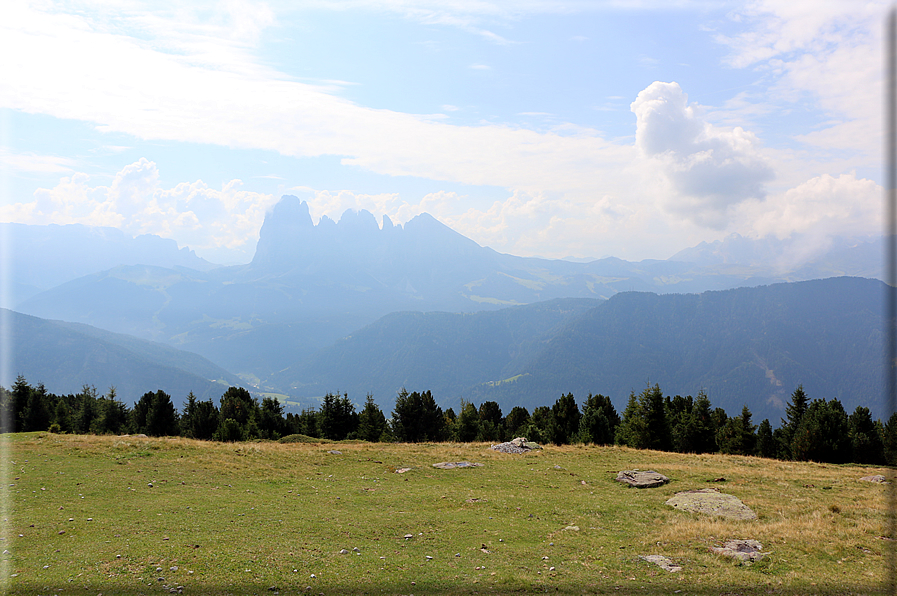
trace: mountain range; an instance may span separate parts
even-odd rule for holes
[[[78,267],[52,264],[53,243],[34,240],[60,229],[19,230],[11,268],[30,272],[15,283],[33,289],[14,309],[39,318],[80,323],[199,354],[253,388],[309,399],[337,389],[363,394],[370,391],[385,405],[390,405],[396,382],[445,393],[445,399],[495,399],[504,403],[567,390],[611,393],[616,402],[648,382],[660,382],[665,391],[693,393],[702,388],[722,396],[725,383],[740,368],[708,367],[699,359],[663,368],[676,341],[692,341],[664,331],[671,344],[631,343],[639,333],[651,335],[645,313],[678,310],[683,332],[704,332],[696,319],[687,325],[688,293],[701,293],[707,318],[715,317],[712,330],[719,332],[738,316],[709,308],[716,291],[759,286],[842,275],[880,277],[880,239],[837,239],[815,258],[796,262],[781,258],[792,241],[752,240],[736,236],[683,251],[671,259],[629,262],[611,257],[583,263],[505,255],[477,244],[423,213],[400,227],[384,217],[381,226],[368,211],[347,211],[337,222],[325,217],[314,225],[306,203],[286,195],[266,217],[252,263],[220,268],[169,241],[144,239],[139,242],[156,247],[144,255],[113,232],[100,260],[79,252]],[[776,355],[764,353],[750,333],[730,336],[706,334],[703,342],[749,342],[738,355],[745,371],[764,359],[782,385],[771,393],[752,382],[750,396],[776,408],[792,383],[812,381],[779,375]],[[655,372],[630,365],[642,348],[657,350]],[[787,329],[789,319],[738,323],[745,332],[756,326]],[[605,337],[602,344],[619,346],[608,353],[589,343],[588,337]],[[599,364],[620,372],[584,375]],[[727,349],[708,347],[708,355],[737,349],[733,343]],[[630,352],[629,361],[614,360],[612,354]],[[733,308],[750,308],[750,303],[733,299]],[[610,321],[630,321],[629,328],[611,326]],[[798,368],[808,374],[816,366],[807,362]],[[612,343],[608,328],[623,334]],[[817,388],[835,398],[828,383]],[[80,227],[61,236],[85,235]],[[31,242],[42,259],[29,256]],[[561,347],[579,346],[566,357]],[[659,301],[645,312],[643,301]],[[548,383],[552,375],[568,384]],[[577,359],[587,353],[591,366]],[[626,316],[627,307],[643,314]],[[34,292],[61,279],[59,285]],[[659,314],[653,325],[665,325]]]
[[[0,319],[13,349],[10,355],[9,376],[0,380],[0,384],[9,388],[19,374],[33,384],[42,383],[49,392],[60,394],[77,393],[86,385],[94,386],[99,394],[104,394],[114,385],[118,399],[131,404],[148,391],[162,390],[171,395],[176,404],[182,403],[191,390],[199,399],[212,398],[216,401],[228,386],[241,384],[238,378],[198,355],[123,334],[118,334],[81,324],[45,320],[0,308]]]

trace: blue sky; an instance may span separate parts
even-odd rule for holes
[[[425,0],[320,0],[300,3],[232,1],[187,3],[127,0],[22,2],[11,0],[0,6],[0,52],[7,57],[0,65],[0,221],[118,226],[131,234],[151,233],[170,237],[214,262],[235,263],[251,259],[264,215],[283,193],[307,199],[314,217],[338,218],[347,209],[364,209],[402,224],[424,210],[479,243],[511,254],[566,257],[666,258],[685,247],[735,234],[801,239],[793,245],[806,255],[824,248],[833,235],[863,236],[881,233],[881,67],[884,2],[816,1],[676,2]]]

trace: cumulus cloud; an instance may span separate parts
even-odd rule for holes
[[[877,159],[882,144],[880,99],[882,95],[882,36],[885,13],[892,4],[884,0],[839,0],[835,1],[797,0],[786,2],[775,0],[753,0],[731,14],[738,16],[739,26],[735,34],[716,34],[716,40],[731,49],[726,61],[735,68],[753,68],[766,74],[771,82],[767,91],[768,100],[808,104],[826,111],[831,120],[821,129],[799,137],[806,144],[825,149],[854,149],[866,159]]]
[[[91,185],[89,176],[80,172],[64,178],[53,188],[36,190],[33,201],[0,206],[0,220],[38,225],[79,223],[87,225],[117,227],[132,235],[153,234],[176,239],[181,246],[188,245],[200,255],[214,262],[246,262],[251,259],[265,212],[278,200],[274,196],[241,190],[241,180],[231,180],[219,190],[210,188],[201,181],[179,184],[172,188],[162,188],[156,163],[143,158],[123,168],[108,186]]]
[[[828,174],[815,177],[769,200],[764,204],[744,205],[742,215],[749,216],[754,234],[761,236],[773,235],[781,239],[797,234],[823,236],[841,235],[846,236],[862,236],[882,233],[882,187],[868,179],[858,179],[854,173],[834,177]]]
[[[730,130],[712,126],[701,118],[694,106],[688,105],[687,96],[676,82],[666,83],[657,81],[639,93],[631,108],[637,119],[636,145],[642,154],[655,160],[668,180],[673,192],[667,204],[668,209],[691,219],[700,224],[721,229],[726,223],[726,215],[730,207],[750,198],[763,198],[765,194],[764,184],[773,178],[772,168],[760,153],[758,138],[739,127]]]

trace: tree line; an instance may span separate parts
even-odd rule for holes
[[[531,412],[517,405],[504,415],[498,403],[488,400],[478,406],[462,399],[459,411],[441,409],[430,392],[398,392],[392,413],[388,419],[370,394],[359,412],[346,394],[327,393],[318,408],[306,408],[297,414],[287,413],[274,397],[255,398],[245,388],[229,387],[216,405],[211,398],[202,401],[189,394],[181,412],[176,409],[169,395],[162,391],[145,393],[131,408],[117,398],[114,386],[103,396],[91,386],[84,386],[78,394],[54,395],[41,384],[32,387],[21,375],[10,389],[0,387],[0,408],[5,432],[43,431],[88,434],[145,434],[151,436],[175,436],[228,442],[259,439],[276,440],[294,435],[333,440],[356,439],[369,441],[430,442],[502,442],[521,435],[536,443],[617,445],[686,453],[725,453],[782,459],[839,463],[887,464],[897,462],[897,412],[884,423],[872,419],[869,409],[860,405],[849,416],[839,400],[809,399],[801,385],[793,392],[780,425],[775,430],[767,419],[755,426],[748,406],[732,418],[720,407],[713,408],[707,395],[665,397],[657,384],[638,393],[632,392],[621,417],[608,396],[589,394],[581,408],[571,393],[560,396],[552,406],[539,406]]]

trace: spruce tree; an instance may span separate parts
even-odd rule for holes
[[[372,395],[368,394],[366,398],[365,406],[359,416],[359,422],[357,434],[359,439],[365,440],[371,442],[376,442],[380,441],[386,428],[386,419],[381,409],[376,404]]]
[[[781,428],[782,430],[781,436],[782,442],[780,446],[782,459],[791,459],[793,456],[791,449],[792,444],[796,431],[808,409],[808,398],[801,384],[793,391],[790,401],[786,406],[786,418],[782,420]]]

